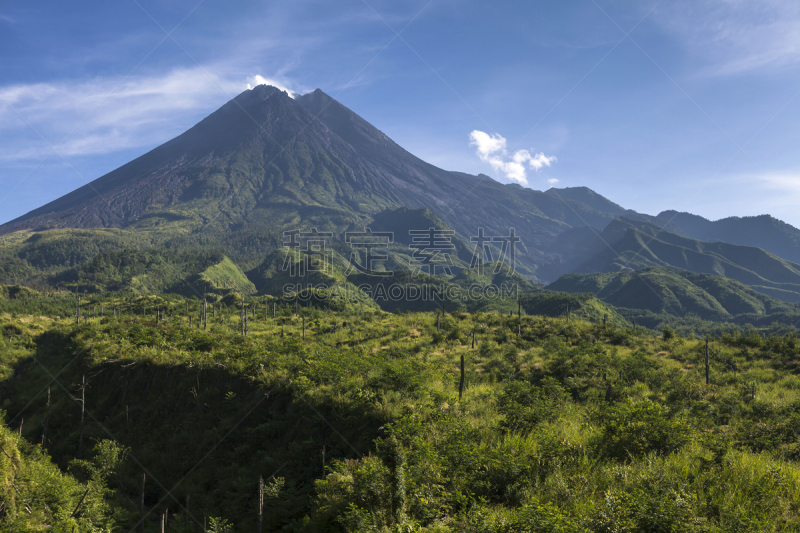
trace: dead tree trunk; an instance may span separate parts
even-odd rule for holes
[[[460,357],[460,371],[459,394],[459,401],[462,398],[465,379],[465,361],[463,352]]]
[[[49,421],[49,414],[51,401],[50,388],[48,385],[47,395],[46,414],[43,431],[43,439],[42,448],[45,449],[47,448],[47,436]]]
[[[144,509],[145,487],[146,478],[146,474],[143,473],[141,482],[140,503],[140,519],[139,524],[140,532],[143,533],[144,531],[144,520],[145,516]]]
[[[262,533],[263,523],[263,515],[264,493],[264,485],[263,476],[260,476],[259,482],[258,503],[258,524],[257,533]]]
[[[81,404],[81,410],[80,431],[79,442],[78,459],[82,459],[82,448],[84,425],[85,403],[85,390],[86,386],[85,379],[85,375],[82,378],[82,385],[81,389],[82,393]]]

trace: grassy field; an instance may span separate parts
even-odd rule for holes
[[[202,327],[200,303],[176,296],[114,297],[84,305],[80,325],[52,301],[0,313],[0,388],[5,416],[2,443],[24,455],[23,461],[0,456],[3,489],[0,520],[6,530],[44,531],[47,526],[76,531],[127,531],[137,528],[143,473],[145,531],[157,531],[166,512],[168,531],[254,531],[257,526],[259,477],[265,481],[263,531],[644,532],[800,531],[800,379],[797,375],[800,343],[793,335],[764,337],[746,330],[710,339],[710,385],[705,384],[704,339],[684,338],[667,329],[659,336],[610,323],[505,313],[386,313],[369,306],[337,311],[276,302],[276,317],[264,300],[248,311],[247,336],[242,334],[241,302],[232,297],[209,306],[207,328]],[[77,504],[83,489],[91,506]]]

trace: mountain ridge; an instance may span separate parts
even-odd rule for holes
[[[721,276],[736,280],[760,292],[779,297],[786,302],[800,302],[800,266],[756,247],[719,242],[706,242],[665,231],[652,224],[619,217],[593,238],[594,242],[587,247],[595,253],[574,269],[578,273],[616,272],[656,267],[675,268],[691,272]]]
[[[800,230],[786,223],[767,214],[748,217],[729,217],[713,221],[697,215],[671,210],[667,210],[658,214],[656,218],[669,222],[671,226],[677,226],[682,234],[688,237],[708,242],[721,241],[737,244],[760,247],[773,254],[796,263],[800,263]]]
[[[729,221],[724,228],[701,217],[664,212],[655,217],[624,208],[585,186],[540,191],[499,183],[490,177],[440,169],[409,153],[372,124],[319,89],[293,98],[276,87],[261,85],[241,93],[182,134],[85,186],[1,226],[0,236],[9,235],[3,255],[8,258],[6,282],[18,282],[28,276],[44,279],[41,268],[57,271],[64,246],[52,235],[39,245],[24,232],[81,230],[89,240],[93,232],[117,228],[114,243],[98,233],[104,244],[96,252],[117,248],[218,249],[247,272],[261,264],[267,254],[281,246],[283,231],[317,228],[330,232],[341,247],[346,231],[361,231],[383,218],[382,227],[409,228],[385,223],[386,213],[425,209],[432,214],[414,219],[452,228],[461,243],[458,254],[463,262],[473,250],[471,238],[481,231],[493,236],[507,236],[512,227],[521,240],[516,251],[517,268],[529,279],[548,283],[571,271],[607,270],[619,261],[612,249],[633,223],[659,251],[648,259],[628,257],[636,269],[654,265],[692,268],[685,258],[680,261],[658,259],[669,250],[688,249],[695,261],[712,261],[716,267],[695,267],[702,272],[726,273],[785,299],[800,293],[793,275],[787,280],[756,274],[764,265],[739,268],[746,259],[707,258],[709,248],[691,235],[715,236],[733,223],[745,245],[757,239],[758,227],[773,227],[769,253],[781,248],[780,259],[800,251],[800,231],[770,217]],[[60,250],[48,264],[26,264],[25,255],[47,256],[49,248]],[[394,247],[394,264],[404,263],[397,253],[411,253]],[[697,241],[689,245],[678,237]]]
[[[546,287],[547,290],[571,293],[589,293],[618,309],[636,309],[658,314],[667,314],[679,317],[698,317],[705,320],[718,321],[732,321],[744,324],[750,321],[767,319],[780,314],[797,314],[798,306],[759,292],[738,281],[718,276],[662,267],[649,267],[641,270],[604,273],[569,273]]]
[[[559,264],[558,255],[541,250],[564,230],[589,223],[602,228],[614,217],[579,202],[528,189],[516,190],[489,178],[442,170],[413,156],[368,122],[320,90],[292,99],[283,91],[263,85],[240,94],[181,135],[63,197],[1,226],[0,235],[17,231],[68,228],[120,228],[136,232],[162,232],[177,247],[182,242],[209,242],[225,247],[238,234],[278,234],[281,230],[325,226],[339,237],[346,229],[368,225],[371,215],[393,207],[430,208],[466,241],[481,228],[494,235],[506,235],[513,227],[521,238],[518,257],[531,277],[540,265]]]

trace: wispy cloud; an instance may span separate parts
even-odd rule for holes
[[[671,198],[670,193],[655,196],[654,202],[646,208],[653,212],[670,209],[698,214],[712,220],[716,220],[733,216],[757,216],[767,214],[798,227],[797,213],[800,208],[800,169],[796,168],[776,169],[761,172],[743,173],[734,173],[720,176],[708,182],[708,188],[715,192],[709,195],[704,194],[695,196],[687,204],[683,190]],[[692,189],[687,183],[680,186],[687,191]]]
[[[0,20],[13,24],[17,22],[15,19],[7,15],[0,13]]]
[[[537,171],[546,166],[548,167],[557,160],[555,156],[547,156],[541,152],[533,155],[527,150],[519,150],[509,154],[507,147],[507,140],[499,134],[488,134],[479,130],[475,130],[470,133],[470,145],[474,147],[479,158],[492,166],[495,170],[503,173],[509,179],[521,184],[528,184],[526,166]]]
[[[230,98],[248,88],[248,84],[270,83],[290,92],[288,80],[266,78],[259,75],[239,79],[209,75],[214,69],[196,68],[176,69],[160,75],[140,76],[123,80],[115,78],[98,78],[88,81],[71,81],[0,86],[0,159],[19,160],[44,157],[50,150],[45,143],[30,143],[31,127],[53,147],[65,140],[58,148],[58,153],[63,156],[103,154],[162,142],[190,127],[193,121],[217,108]]]
[[[710,75],[732,75],[765,68],[783,68],[800,63],[800,3],[795,1],[773,0],[712,0],[705,2],[684,0],[672,3],[664,3],[656,20],[661,23],[682,42],[688,53],[705,63],[704,73]]]
[[[800,199],[800,171],[793,171],[790,170],[782,172],[773,172],[763,173],[752,177],[746,176],[745,181],[760,183],[761,188],[770,189],[779,193],[781,198],[777,201],[800,208],[798,204],[798,199]]]

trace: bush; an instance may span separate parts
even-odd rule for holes
[[[570,517],[557,507],[550,504],[543,504],[536,499],[519,509],[510,520],[503,520],[496,516],[487,508],[480,508],[472,509],[459,526],[457,530],[466,533],[588,533],[587,529],[581,525],[579,521]]]
[[[448,333],[446,338],[450,341],[458,343],[460,343],[462,335],[461,334],[461,330],[457,327],[453,327]]]
[[[480,342],[478,346],[478,352],[480,356],[485,358],[490,356],[498,349],[498,345],[491,340],[487,339]]]
[[[612,345],[623,346],[630,346],[633,342],[631,330],[624,329],[611,326],[605,334]]]
[[[637,457],[653,452],[665,455],[677,451],[690,440],[691,429],[685,422],[672,420],[668,417],[668,409],[648,399],[637,401],[629,400],[625,403],[608,409],[601,417],[601,434],[597,443],[598,450],[602,456],[622,460]]]
[[[500,530],[509,533],[515,532],[536,533],[581,533],[589,531],[580,525],[578,521],[571,518],[555,506],[534,501],[530,504],[524,506],[520,511],[517,520],[505,527]]]
[[[555,379],[547,377],[538,385],[524,381],[512,381],[504,389],[498,400],[498,409],[505,417],[500,426],[513,431],[529,431],[542,422],[555,420],[563,406],[570,401],[570,396]]]
[[[662,494],[645,490],[638,489],[627,493],[612,491],[606,493],[604,503],[597,508],[589,523],[591,531],[601,533],[633,532],[652,533],[666,533],[692,531],[690,524],[688,497],[684,494]]]
[[[333,465],[332,470],[326,477],[315,482],[317,493],[317,512],[314,518],[312,530],[351,532],[379,530],[392,523],[390,503],[392,495],[391,484],[391,472],[378,457],[366,457],[359,461],[348,461],[338,462]],[[331,528],[331,520],[339,527]]]
[[[509,364],[516,365],[518,361],[519,350],[515,344],[509,344],[504,348],[503,353],[504,358]]]

